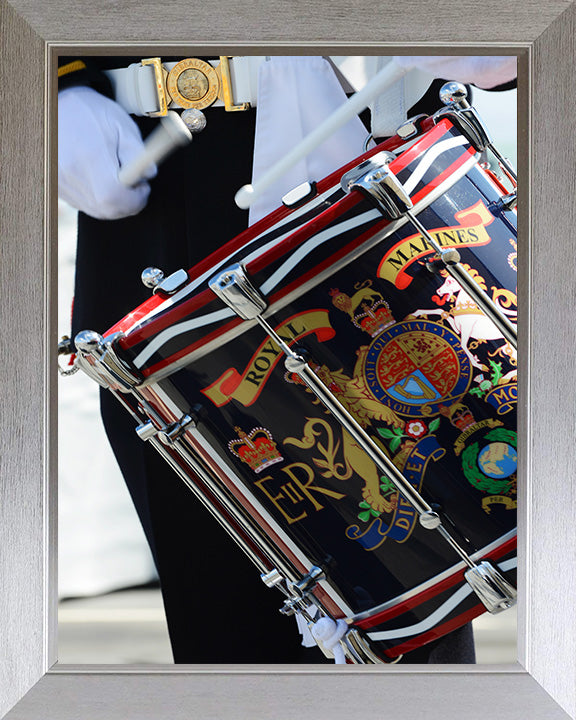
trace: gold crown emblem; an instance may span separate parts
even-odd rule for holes
[[[459,429],[460,431],[464,431],[476,423],[474,416],[468,407],[461,403],[457,403],[449,407],[443,406],[439,409],[441,414],[449,419],[452,425]]]
[[[377,301],[373,304],[363,303],[361,307],[361,312],[357,311],[354,315],[353,320],[354,325],[367,332],[374,338],[395,322],[388,304],[384,301]]]
[[[247,434],[238,427],[233,428],[238,435],[238,439],[231,440],[228,444],[229,450],[243,462],[249,465],[254,472],[258,473],[272,465],[282,461],[283,459],[270,432],[266,429],[261,427],[256,427]]]
[[[364,283],[355,285],[355,294],[351,297],[336,288],[329,291],[334,307],[348,314],[353,324],[360,329],[375,337],[395,323],[389,305],[378,291],[371,289],[372,281],[367,279]]]

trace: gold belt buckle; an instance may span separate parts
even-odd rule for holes
[[[166,84],[167,71],[163,66],[159,57],[140,60],[142,65],[152,65],[154,70],[157,98],[158,99],[159,111],[148,113],[152,117],[162,117],[167,115],[169,99],[167,101]]]
[[[150,58],[141,60],[141,65],[152,65],[154,69],[159,110],[148,115],[156,117],[166,116],[169,103],[174,101],[183,108],[194,108],[202,110],[212,105],[218,98],[222,100],[226,111],[242,111],[250,108],[250,103],[244,103],[236,105],[234,101],[228,56],[220,56],[220,64],[215,68],[209,63],[196,58],[187,58],[178,62],[169,73],[163,65],[160,58]]]
[[[250,103],[246,102],[236,106],[234,102],[232,85],[229,62],[229,56],[220,56],[220,63],[217,68],[220,74],[221,80],[221,98],[224,102],[226,112],[236,111],[244,111],[250,109]]]

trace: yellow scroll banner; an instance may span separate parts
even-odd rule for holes
[[[489,514],[491,511],[490,505],[504,505],[507,510],[515,510],[517,507],[517,501],[505,496],[487,496],[482,501],[482,507],[485,512]]]
[[[491,240],[486,230],[486,226],[493,222],[494,218],[481,200],[474,205],[455,214],[455,218],[459,225],[434,229],[429,232],[441,248],[457,248],[463,246],[478,246],[488,244]],[[405,289],[412,281],[412,277],[405,272],[414,262],[434,252],[422,235],[416,234],[402,240],[389,249],[382,259],[378,269],[378,276],[390,282],[400,289]]]
[[[266,384],[275,366],[284,356],[279,346],[270,339],[266,339],[257,349],[243,372],[230,368],[223,373],[216,381],[201,391],[219,408],[234,399],[246,407],[253,404]],[[319,342],[324,342],[334,337],[335,333],[329,322],[328,312],[324,310],[312,310],[292,317],[280,324],[275,329],[280,338],[289,345],[314,332]]]

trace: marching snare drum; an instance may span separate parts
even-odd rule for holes
[[[516,350],[497,322],[479,309],[477,286],[505,325],[516,322],[516,215],[499,180],[479,164],[479,154],[448,117],[425,121],[414,139],[392,138],[317,184],[296,191],[287,206],[267,217],[188,272],[182,271],[156,284],[153,296],[102,337],[82,332],[76,340],[82,367],[114,392],[136,418],[141,439],[151,441],[252,558],[267,584],[285,593],[284,613],[300,612],[310,622],[323,615],[345,621],[349,629],[341,643],[352,662],[385,662],[454,630],[488,609],[494,613],[515,603],[517,455],[516,414]],[[453,271],[454,262],[470,279],[465,290]],[[459,252],[439,259],[435,250]]]

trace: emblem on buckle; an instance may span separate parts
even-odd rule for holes
[[[172,69],[168,75],[166,86],[171,98],[183,108],[195,108],[201,110],[210,106],[217,100],[220,89],[220,81],[216,70],[207,62],[194,58],[187,58],[177,63]]]

